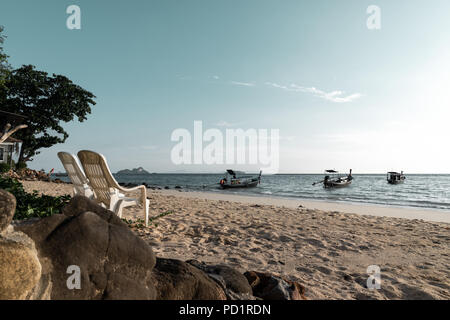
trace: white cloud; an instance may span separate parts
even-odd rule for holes
[[[231,84],[240,86],[253,87],[256,85],[253,83],[240,82],[236,81],[231,81]]]
[[[214,79],[217,80],[221,79],[220,78],[220,77],[216,75],[215,75],[211,77]]]
[[[214,124],[217,126],[220,127],[232,127],[237,125],[239,124],[233,123],[228,122],[226,121],[222,120]]]
[[[314,87],[307,87],[299,86],[295,84],[291,84],[290,86],[286,86],[274,83],[268,82],[266,84],[275,88],[281,89],[287,91],[307,93],[313,94],[315,96],[332,102],[339,103],[351,102],[363,96],[361,93],[356,93],[349,95],[345,95],[345,92],[337,90],[331,92],[327,92],[318,89]]]

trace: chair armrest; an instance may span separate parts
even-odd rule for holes
[[[136,191],[140,189],[142,189],[146,191],[146,187],[143,185],[142,185],[135,187],[131,188],[127,188],[121,187],[120,185],[115,188],[123,192],[131,192]]]
[[[125,193],[130,192],[141,190],[141,200],[145,208],[146,204],[147,194],[147,190],[146,186],[142,185],[139,186],[131,188],[126,188],[119,186],[116,189]]]

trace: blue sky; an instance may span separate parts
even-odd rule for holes
[[[403,169],[407,172],[449,173],[448,123],[450,116],[450,91],[447,87],[450,79],[450,2],[446,0],[424,1],[370,1],[358,0],[334,1],[267,0],[115,1],[47,1],[1,0],[0,21],[8,37],[5,46],[12,65],[32,64],[45,71],[65,75],[97,96],[97,104],[86,122],[66,124],[70,136],[65,143],[42,151],[31,164],[32,168],[62,170],[55,153],[61,150],[75,153],[81,149],[92,149],[104,154],[113,170],[142,166],[152,172],[178,171],[207,172],[222,170],[223,166],[192,165],[178,167],[171,163],[170,152],[175,143],[170,140],[171,133],[178,128],[193,130],[193,120],[202,120],[205,128],[280,129],[280,172],[289,173],[321,172],[327,168],[369,173]],[[68,30],[66,8],[73,3],[81,7],[81,30]],[[369,30],[366,25],[368,6],[374,4],[381,8],[381,30]]]

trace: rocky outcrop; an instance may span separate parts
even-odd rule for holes
[[[298,283],[267,273],[262,273],[253,271],[249,271],[244,274],[252,288],[254,295],[264,300],[306,300],[304,287]]]
[[[25,299],[33,295],[36,296],[40,295],[45,299],[45,291],[40,290],[42,286],[38,288],[39,282],[41,278],[41,267],[33,241],[24,234],[20,232],[16,232],[10,224],[15,211],[16,201],[13,195],[3,190],[0,190],[0,300],[7,299]]]

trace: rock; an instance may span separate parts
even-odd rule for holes
[[[34,289],[37,285],[41,277],[41,267],[33,241],[23,233],[17,232],[10,226],[0,237],[0,300],[9,299],[25,299],[33,294]]]
[[[14,196],[10,193],[4,190],[0,190],[0,233],[2,233],[10,224],[13,218],[15,212],[16,204],[16,200]]]
[[[53,230],[54,230],[62,223],[67,219],[67,216],[60,214],[56,214],[54,215],[43,219],[35,218],[23,221],[14,221],[13,224],[16,230],[18,230],[26,234],[37,243],[39,243],[45,240]]]
[[[229,300],[262,300],[262,299],[249,294],[239,294],[232,291],[231,290],[227,290],[226,293],[228,301]]]
[[[157,299],[166,300],[226,300],[226,296],[222,288],[216,282],[211,279],[203,272],[197,268],[185,262],[177,260],[158,258],[154,269],[152,278],[157,290]]]
[[[175,185],[175,189],[182,189],[182,187],[177,185],[176,187]]]
[[[167,189],[165,190],[171,189],[167,186],[165,186],[164,189]]]
[[[10,225],[15,212],[16,200],[12,194],[0,189],[0,300],[5,299],[49,299],[48,293],[51,287],[51,280],[48,278],[41,278],[41,272],[42,268],[34,242],[26,234],[14,230],[14,226]]]
[[[221,284],[224,288],[232,291],[237,294],[243,294],[252,295],[253,293],[252,288],[244,275],[238,271],[228,266],[224,265],[206,265],[205,263],[194,260],[189,260],[188,263],[198,268],[206,273],[211,277]]]
[[[249,284],[252,288],[252,290],[257,287],[260,283],[261,282],[260,277],[259,277],[257,272],[251,271],[244,273],[244,275],[246,278]]]
[[[305,295],[304,297],[305,289],[302,285],[284,278],[281,278],[268,273],[261,273],[253,271],[249,271],[244,274],[246,277],[253,290],[253,295],[260,298],[264,300],[306,300]]]
[[[51,178],[51,174],[43,171],[38,171],[26,168],[24,169],[20,169],[16,171],[12,170],[11,170],[4,174],[4,176],[5,176],[16,179],[32,181],[39,181],[37,180],[46,181],[51,181],[50,176]]]
[[[149,300],[155,299],[156,295],[156,291],[152,283],[150,286],[146,286],[142,285],[139,279],[133,279],[129,277],[119,273],[112,273],[109,277],[103,299],[112,300],[135,300],[137,299],[144,300],[142,299]]]
[[[32,291],[27,297],[27,299],[32,300],[49,300],[51,299],[51,295],[52,285],[51,277],[48,273],[47,275],[41,274],[41,277],[39,281]]]
[[[117,215],[103,207],[99,205],[94,201],[82,196],[76,196],[63,208],[62,213],[67,216],[76,216],[86,212],[92,212],[96,214],[104,220],[110,223],[115,225],[124,226],[123,222]]]
[[[51,294],[51,299],[155,299],[156,293],[153,284],[149,281],[156,261],[155,257],[150,246],[137,236],[113,213],[99,206],[93,201],[81,196],[75,196],[63,210],[63,214],[49,217],[30,225],[17,226],[35,240],[41,261],[46,261],[44,273],[51,275],[53,286]],[[67,273],[67,268],[72,265],[80,267],[81,283],[81,289],[69,289],[67,285],[67,279],[72,275]]]
[[[127,188],[130,188],[138,186],[137,184],[133,183],[127,183],[119,182],[119,185]]]

